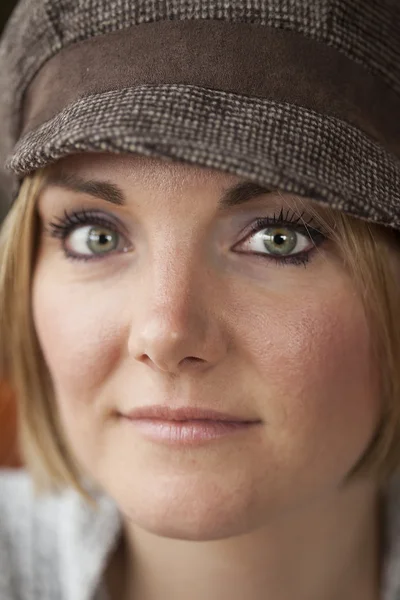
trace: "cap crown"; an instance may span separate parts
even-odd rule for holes
[[[141,24],[163,21],[213,20],[235,23],[248,23],[293,32],[324,46],[335,49],[382,83],[391,93],[391,100],[400,94],[400,0],[169,0],[22,0],[12,15],[0,43],[0,70],[2,74],[0,89],[0,118],[4,132],[0,139],[0,163],[4,161],[14,146],[21,132],[21,110],[25,91],[43,66],[54,56],[66,48],[98,36],[128,29]],[[396,107],[387,119],[396,118],[397,102]]]
[[[6,107],[15,115],[24,90],[43,64],[64,47],[96,36],[128,28],[135,25],[163,20],[206,19],[258,23],[265,26],[294,31],[335,48],[376,76],[381,78],[400,95],[400,2],[396,0],[301,0],[190,0],[22,0],[14,12],[6,28],[0,47],[0,70],[2,74],[0,93],[0,115],[2,123],[8,122],[9,114],[5,114]]]

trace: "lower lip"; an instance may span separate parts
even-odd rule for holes
[[[146,439],[171,445],[190,446],[225,437],[249,430],[260,424],[260,422],[239,422],[195,420],[191,421],[164,421],[152,419],[134,419],[124,418],[124,420],[137,429]]]

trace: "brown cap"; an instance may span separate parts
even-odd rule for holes
[[[400,229],[400,4],[393,0],[278,0],[112,0],[23,0],[14,12],[0,44],[0,119],[3,125],[0,151],[9,168],[20,178],[69,154],[83,152],[139,153],[224,170],[267,186],[309,197],[360,218]]]

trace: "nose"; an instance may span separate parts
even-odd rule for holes
[[[202,276],[198,268],[177,258],[153,265],[141,279],[140,291],[134,302],[133,316],[129,339],[129,353],[134,359],[147,365],[156,370],[172,374],[177,374],[187,370],[204,371],[220,362],[227,351],[227,341],[218,309],[217,294],[212,277],[206,275]]]

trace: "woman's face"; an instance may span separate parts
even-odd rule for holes
[[[220,172],[135,156],[88,155],[63,160],[38,202],[43,228],[33,287],[34,322],[55,389],[57,405],[68,442],[82,467],[115,499],[124,514],[139,526],[162,535],[192,539],[210,539],[238,534],[262,526],[272,516],[307,505],[335,492],[371,441],[380,415],[377,375],[371,356],[368,328],[362,304],[332,242],[313,229],[318,226],[308,213],[309,201],[247,187],[228,196],[228,189],[244,182],[240,178]],[[225,430],[215,427],[209,440],[201,437],[211,432],[186,423],[170,427],[129,420],[126,415],[135,409],[152,405],[218,410],[254,424]]]

